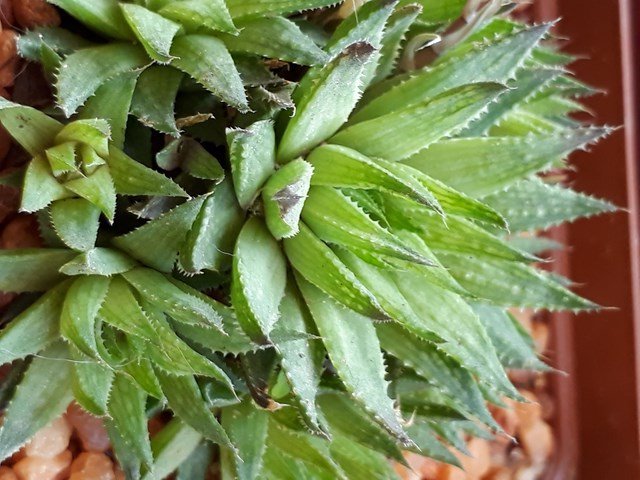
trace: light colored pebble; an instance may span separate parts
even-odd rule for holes
[[[64,480],[68,475],[69,469],[72,459],[72,453],[68,450],[53,458],[26,457],[14,465],[13,469],[19,480]]]
[[[549,458],[552,452],[554,440],[553,437],[553,432],[550,426],[541,420],[525,428],[522,428],[519,435],[522,446],[528,455],[534,465],[541,465]]]
[[[53,458],[65,451],[67,449],[72,432],[71,427],[65,417],[60,417],[52,422],[46,427],[37,432],[26,447],[25,452],[27,457]]]
[[[80,407],[74,403],[69,406],[67,413],[67,418],[75,430],[84,450],[91,452],[104,452],[110,448],[110,441],[102,420],[86,412]]]
[[[115,480],[116,478],[112,461],[104,453],[92,453],[84,452],[75,459],[71,467],[71,475],[69,480]]]
[[[538,402],[538,397],[532,392],[523,390],[519,392],[531,403],[517,403],[515,406],[515,411],[521,428],[525,429],[538,422],[542,416],[542,407]]]

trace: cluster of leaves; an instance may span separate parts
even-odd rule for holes
[[[8,457],[75,399],[86,410],[105,419],[117,457],[129,478],[160,479],[179,467],[179,478],[194,478],[216,455],[224,478],[396,478],[387,459],[402,460],[401,448],[456,464],[448,445],[465,451],[461,434],[485,435],[501,431],[485,406],[507,397],[521,400],[504,369],[549,369],[534,353],[531,340],[506,308],[588,310],[598,307],[568,290],[566,281],[531,266],[550,245],[530,233],[577,218],[615,209],[609,204],[550,182],[539,174],[561,167],[568,154],[605,136],[610,129],[584,125],[568,117],[582,108],[575,98],[592,93],[562,68],[572,60],[544,43],[550,26],[528,26],[478,13],[462,34],[446,30],[466,6],[459,0],[421,2],[372,0],[338,23],[333,8],[305,14],[300,12],[334,3],[324,0],[191,0],[176,1],[51,0],[93,31],[91,42],[60,28],[27,32],[20,41],[22,55],[42,63],[57,89],[56,120],[37,110],[2,100],[0,121],[33,158],[22,173],[2,180],[21,183],[23,211],[37,212],[48,249],[0,251],[0,290],[26,294],[5,316],[0,337],[0,364],[14,362],[14,371],[0,391],[0,401],[8,401],[0,437],[0,460]],[[399,66],[414,63],[416,45],[440,32],[450,36],[437,57],[424,68],[406,71]],[[146,420],[166,408],[175,418],[150,440]],[[287,69],[273,58],[309,67]],[[44,292],[34,302],[27,292]]]

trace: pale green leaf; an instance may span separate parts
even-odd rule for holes
[[[54,203],[51,207],[50,211],[52,223],[57,234],[64,243],[71,248],[81,251],[86,251],[92,248],[96,241],[99,224],[98,223],[101,209],[83,199],[66,199]]]
[[[98,207],[109,221],[113,222],[115,214],[116,202],[116,190],[108,167],[104,165],[98,168],[90,175],[67,181],[64,185],[65,188],[75,193],[87,201]]]
[[[249,16],[256,17],[278,14],[282,15],[334,5],[337,0],[226,0],[230,13],[233,18],[245,17]]]
[[[432,265],[431,261],[420,254],[407,247],[392,233],[374,221],[352,200],[339,191],[329,187],[312,187],[305,205],[302,216],[305,223],[319,239],[331,244],[357,249],[368,258],[375,255],[388,256],[424,265]]]
[[[420,203],[432,206],[435,210],[440,210],[439,204],[433,195],[425,186],[412,176],[409,170],[399,170],[387,162],[379,160],[372,160],[356,151],[342,146],[329,144],[320,146],[314,149],[307,158],[314,168],[311,184],[317,186],[327,186],[371,190],[381,190],[406,196]]]
[[[221,315],[217,312],[220,307],[217,302],[204,294],[180,282],[151,269],[145,268],[136,268],[121,275],[143,296],[145,300],[166,312],[176,320],[188,324],[198,324],[220,328],[222,323]]]
[[[385,365],[374,325],[371,320],[343,307],[309,283],[298,277],[298,283],[309,307],[335,369],[351,395],[379,422],[403,443],[410,443],[387,391],[388,385],[385,379]]]
[[[90,357],[97,357],[97,351],[95,326],[98,312],[105,299],[110,281],[107,277],[95,276],[85,276],[75,279],[69,288],[62,310],[60,320],[60,332],[63,337],[78,348],[81,352]]]
[[[314,170],[309,163],[301,159],[297,159],[285,165],[272,175],[265,185],[262,194],[267,226],[274,237],[278,240],[295,235],[299,230],[299,222],[301,213],[308,194],[311,180]]]
[[[462,58],[454,58],[448,61],[442,61],[437,67],[428,67],[404,81],[384,94],[377,97],[355,113],[350,123],[357,123],[383,116],[395,111],[403,110],[433,98],[448,90],[471,83],[490,82],[504,83],[510,80],[534,47],[544,36],[550,25],[539,25],[489,43],[489,45],[477,47]]]
[[[91,3],[86,0],[49,0],[49,2],[61,8],[92,29],[109,37],[126,40],[131,39],[133,36],[127,27],[119,7],[119,2],[116,0],[91,0]]]
[[[188,137],[182,137],[171,142],[162,150],[156,156],[156,162],[160,168],[170,171],[179,168],[193,177],[207,180],[211,180],[217,183],[221,182],[225,177],[225,173],[222,167],[216,158],[203,147],[200,143],[193,139]]]
[[[224,0],[184,0],[178,1],[166,2],[166,5],[158,12],[163,16],[179,23],[190,31],[196,31],[204,28],[214,31],[218,31],[237,34],[238,30],[234,25]]]
[[[193,35],[178,36],[174,41],[170,54],[175,57],[170,64],[188,74],[212,93],[231,106],[243,112],[248,111],[248,105],[242,81],[230,55],[222,41],[210,35]]]
[[[113,371],[106,366],[92,360],[92,359],[77,352],[72,349],[71,354],[74,361],[72,371],[72,388],[75,401],[83,408],[90,413],[97,416],[102,416],[106,414],[108,400],[114,376]]]
[[[181,462],[176,475],[176,480],[207,480],[207,473],[211,464],[213,463],[213,446],[206,442],[201,442],[183,462]]]
[[[542,136],[506,137],[474,137],[445,140],[434,144],[416,155],[406,159],[403,163],[419,170],[474,198],[481,197],[500,191],[512,184],[537,172],[550,168],[557,158],[565,156],[578,148],[582,148],[608,134],[608,128],[579,128]]]
[[[65,264],[60,268],[60,272],[70,276],[87,275],[91,275],[110,276],[125,272],[139,265],[124,253],[109,248],[98,247],[92,248],[81,254]]]
[[[286,286],[286,260],[279,245],[271,235],[262,220],[256,217],[252,217],[244,224],[237,241],[233,258],[233,266],[231,296],[238,320],[241,326],[251,339],[259,343],[263,343],[267,339],[279,317],[278,307]]]
[[[512,232],[527,231],[538,229],[543,229],[582,217],[587,217],[602,213],[616,211],[617,207],[610,203],[557,185],[548,184],[539,179],[531,179],[519,182],[505,191],[483,198],[483,201],[501,213],[507,221]]]
[[[267,411],[259,409],[254,405],[250,398],[246,398],[241,404],[223,409],[221,422],[228,434],[232,443],[237,449],[237,458],[225,449],[221,451],[221,470],[231,472],[230,476],[223,475],[223,480],[254,480],[260,478],[263,465],[263,457],[267,444],[267,435],[269,423],[269,415]]]
[[[107,120],[100,118],[87,118],[74,121],[64,126],[56,136],[55,141],[56,145],[63,142],[76,142],[82,144],[86,144],[96,151],[99,156],[104,157],[108,156],[109,152],[109,140],[111,133],[111,128]]]
[[[30,355],[37,354],[49,346],[59,338],[59,321],[65,296],[69,285],[66,281],[50,290],[43,295],[30,306],[16,317],[0,331],[0,364],[8,364],[17,359],[22,359]]]
[[[2,125],[9,133],[30,155],[35,156],[42,154],[44,150],[53,145],[56,136],[62,128],[62,124],[34,108],[13,103],[3,98],[0,98],[0,121]]]
[[[272,121],[264,120],[255,123],[246,129],[227,129],[227,142],[229,146],[229,153],[234,185],[239,204],[243,209],[247,209],[254,201],[263,185],[275,170],[275,135]]]
[[[383,311],[375,297],[367,290],[353,273],[340,260],[332,250],[317,237],[313,233],[305,224],[301,222],[299,234],[283,241],[284,250],[291,265],[304,278],[344,305],[364,315],[375,319],[384,320],[390,317]]]
[[[76,158],[76,151],[77,143],[73,142],[65,142],[49,148],[45,152],[46,158],[49,163],[52,173],[56,176],[73,171],[77,169]]]
[[[124,144],[126,126],[132,99],[137,80],[140,74],[139,70],[123,73],[105,82],[97,89],[94,96],[88,99],[84,106],[80,109],[78,118],[83,119],[98,118],[102,118],[108,121],[111,128],[111,141],[114,146],[118,148],[122,148]]]
[[[137,229],[113,240],[113,244],[141,262],[163,272],[171,272],[177,260],[178,252],[202,207],[206,197],[202,196],[188,201]]]
[[[234,53],[252,54],[270,58],[274,58],[302,65],[315,65],[325,63],[328,59],[328,55],[321,49],[306,35],[300,29],[295,23],[285,18],[277,16],[257,18],[238,22],[237,25],[240,31],[237,35],[225,35],[221,37],[229,50]],[[268,38],[268,42],[263,41]]]
[[[393,466],[384,455],[352,441],[345,436],[341,435],[335,435],[332,439],[330,446],[330,452],[333,459],[342,469],[349,480],[400,480]]]
[[[462,286],[479,299],[484,299],[495,305],[510,307],[527,307],[554,310],[589,310],[598,309],[597,305],[573,293],[557,282],[549,275],[523,264],[488,258],[478,259],[473,257],[444,254],[440,254],[440,259]]]
[[[202,441],[202,435],[195,430],[178,419],[174,418],[159,432],[154,436],[151,442],[151,447],[154,458],[154,462],[151,470],[144,475],[143,480],[162,480],[168,476],[194,453]],[[188,480],[201,480],[196,477],[189,476]],[[187,480],[179,474],[178,480]]]
[[[533,347],[533,339],[513,316],[503,309],[481,304],[473,304],[472,306],[487,330],[501,361],[505,368],[545,371],[550,370],[538,357]]]
[[[161,66],[151,66],[143,71],[138,79],[131,104],[131,113],[137,117],[141,123],[167,134],[178,136],[179,132],[175,122],[174,108],[177,94],[184,75],[178,70]]]
[[[505,91],[505,86],[493,83],[476,83],[449,90],[433,98],[370,120],[361,122],[346,128],[331,138],[329,142],[352,148],[370,157],[377,157],[389,160],[402,160],[417,153],[442,138],[454,134],[462,129],[481,113],[483,109]],[[406,132],[412,132],[409,137]]]
[[[416,3],[423,6],[423,10],[419,18],[423,22],[430,25],[444,23],[454,20],[462,13],[463,8],[467,2],[464,0],[402,0],[400,4],[401,5]]]
[[[24,175],[20,210],[24,212],[32,213],[47,207],[51,203],[57,200],[65,198],[72,195],[53,175],[50,166],[43,156],[40,155],[33,158],[27,167]]]
[[[131,158],[119,149],[111,145],[109,152],[109,168],[117,193],[124,195],[150,195],[187,197],[186,192],[174,182],[163,175],[145,166]]]
[[[55,83],[57,103],[68,118],[90,97],[95,94],[96,90],[108,80],[120,74],[140,69],[150,63],[149,58],[143,48],[136,45],[124,43],[115,43],[106,45],[82,49],[66,57],[61,65],[59,73]]]
[[[231,264],[236,239],[244,222],[244,214],[237,201],[230,179],[226,179],[215,187],[213,192],[206,200],[191,229],[187,235],[186,240],[179,252],[179,262],[182,269],[189,272],[199,272],[203,270],[225,271]]]
[[[137,460],[150,469],[153,463],[153,457],[147,427],[147,420],[145,408],[146,394],[124,375],[116,373],[108,403],[108,412],[111,424],[123,444]]]
[[[120,7],[122,11],[127,23],[150,57],[156,61],[162,63],[168,63],[171,59],[170,50],[173,39],[180,29],[180,25],[140,5],[132,4],[120,3]]]
[[[289,119],[279,145],[277,157],[279,162],[288,162],[307,152],[334,134],[347,119],[361,95],[361,77],[374,49],[369,43],[355,43],[349,46],[321,70],[312,76],[302,80],[294,93],[296,108],[294,115]]]
[[[64,413],[72,399],[70,363],[68,362],[67,349],[62,343],[58,342],[42,352],[42,358],[35,358],[28,367],[9,404],[4,413],[3,422],[0,432],[0,461],[4,461],[30,440],[34,434]]]
[[[91,42],[76,34],[67,30],[57,27],[37,27],[23,33],[18,37],[17,44],[18,52],[21,57],[36,62],[41,61],[43,46],[57,54],[65,55],[79,49],[91,46]]]
[[[233,448],[229,437],[212,412],[207,408],[195,378],[188,376],[179,377],[166,374],[160,370],[156,370],[156,374],[161,385],[164,394],[170,407],[179,418],[208,439],[224,447]]]
[[[0,270],[3,274],[0,280],[0,291],[21,293],[28,292],[45,291],[52,287],[62,279],[58,270],[63,265],[75,257],[78,253],[67,249],[20,249],[16,250],[0,250]]]

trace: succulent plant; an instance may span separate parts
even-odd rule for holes
[[[74,400],[107,422],[117,458],[129,478],[163,478],[178,467],[210,460],[215,443],[223,478],[396,478],[387,459],[402,461],[401,449],[410,449],[446,462],[457,463],[446,445],[462,448],[459,434],[502,433],[486,406],[506,396],[523,401],[504,372],[509,368],[547,370],[508,308],[591,310],[599,307],[569,290],[567,281],[532,266],[549,244],[529,234],[568,220],[614,210],[612,204],[563,187],[544,174],[562,167],[567,155],[608,135],[610,128],[584,125],[568,115],[582,108],[576,98],[593,92],[563,69],[572,59],[554,50],[547,25],[529,26],[505,18],[502,2],[485,3],[439,0],[423,11],[419,2],[369,1],[337,23],[343,9],[325,9],[290,20],[283,16],[334,3],[308,0],[144,1],[54,0],[63,9],[114,43],[94,47],[62,29],[26,32],[20,50],[56,75],[57,105],[69,116],[94,93],[77,118],[61,123],[39,111],[5,101],[0,102],[0,121],[32,157],[22,179],[22,209],[49,213],[39,217],[48,249],[0,251],[0,291],[45,292],[31,304],[8,312],[0,338],[0,364],[14,362],[25,370],[8,404],[0,434],[0,460],[9,456]],[[311,66],[282,73],[283,91],[264,88],[276,75],[258,55]],[[241,80],[260,66],[268,79],[255,94],[250,113]],[[162,432],[149,439],[146,418],[166,408],[175,416]],[[438,37],[445,39],[422,68],[419,51]],[[235,67],[227,51],[253,55],[247,70]],[[175,124],[174,104],[179,88],[184,94],[181,129]],[[175,69],[193,76],[205,89],[190,86]],[[467,20],[461,30],[448,26],[461,14]],[[219,100],[237,108],[214,111]],[[126,121],[132,112],[146,127]]]

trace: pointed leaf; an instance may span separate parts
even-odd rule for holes
[[[126,195],[150,195],[187,197],[187,195],[185,191],[170,179],[132,159],[123,152],[115,147],[111,146],[109,152],[109,167],[116,190],[119,194]]]
[[[221,327],[222,322],[221,315],[216,311],[219,307],[216,301],[178,281],[173,281],[163,274],[147,268],[136,268],[121,275],[142,295],[145,300],[162,309],[178,321],[189,324],[201,324],[207,326]]]
[[[65,244],[71,248],[81,251],[85,251],[90,249],[94,246],[97,236],[100,212],[99,208],[83,199],[66,199],[54,203],[51,208],[51,216],[52,222],[57,234]]]
[[[70,364],[67,358],[67,349],[60,341],[41,353],[43,358],[35,358],[29,366],[15,392],[11,401],[4,414],[2,427],[0,429],[0,461],[4,461],[25,444],[38,431],[63,414],[73,398],[70,383]]]
[[[8,364],[18,359],[22,359],[40,352],[56,341],[59,337],[59,321],[65,296],[69,285],[65,282],[48,291],[29,307],[17,316],[0,331],[0,364]]]
[[[305,204],[302,216],[304,221],[318,238],[328,243],[356,249],[363,252],[393,257],[412,262],[432,266],[432,262],[403,245],[402,241],[367,216],[365,212],[353,201],[336,189],[325,187],[313,187]]]
[[[119,2],[116,0],[93,0],[89,3],[84,0],[50,0],[50,2],[66,11],[74,17],[94,30],[107,36],[125,40],[133,38],[128,28],[127,28],[119,8],[118,9]]]
[[[184,203],[154,220],[149,221],[141,227],[129,233],[114,239],[113,244],[143,263],[163,272],[171,272],[176,262],[178,252],[202,207],[206,197],[198,197]]]
[[[366,316],[381,320],[388,319],[388,315],[383,311],[375,297],[364,287],[358,279],[340,260],[331,249],[313,234],[313,232],[302,222],[299,234],[283,241],[284,250],[289,261],[294,269],[304,278],[347,307]]]
[[[0,270],[3,274],[0,280],[0,291],[21,293],[26,292],[45,291],[57,284],[63,278],[58,271],[60,267],[73,258],[78,253],[67,249],[21,249],[17,250],[0,250]]]
[[[33,108],[13,103],[0,97],[0,121],[2,125],[17,142],[32,156],[40,155],[47,148],[53,145],[54,138],[62,128],[62,124],[43,113]]]
[[[94,276],[78,277],[71,285],[64,303],[60,319],[60,331],[62,336],[87,356],[92,357],[97,356],[97,349],[95,337],[95,326],[97,314],[106,296],[110,281],[107,277]]]
[[[275,165],[275,135],[272,121],[264,120],[255,123],[244,130],[234,129],[227,129],[227,142],[229,146],[229,153],[234,185],[238,201],[243,209],[247,209],[253,202],[258,194],[260,189],[274,171]]]
[[[263,222],[256,217],[252,217],[245,224],[238,238],[233,258],[232,301],[236,311],[240,325],[253,341],[262,343],[269,335],[279,317],[278,307],[285,290],[286,280],[286,263],[285,258],[278,244],[270,234]]]
[[[123,43],[114,43],[108,45],[86,48],[71,54],[65,58],[62,64],[56,81],[57,101],[66,116],[70,116],[90,97],[95,93],[99,86],[108,80],[120,74],[132,71],[143,67],[149,63],[149,58],[144,50],[140,46]]]
[[[564,287],[547,274],[543,273],[528,265],[488,258],[478,259],[473,257],[442,254],[440,256],[443,263],[460,283],[465,288],[474,296],[487,300],[493,304],[502,306],[527,307],[555,310],[590,310],[598,308],[596,304],[580,297]]]
[[[74,121],[64,126],[56,136],[55,141],[56,145],[63,142],[76,142],[80,144],[86,144],[96,151],[98,155],[103,157],[108,156],[109,150],[108,144],[111,133],[111,128],[108,122],[102,118],[88,118]]]
[[[385,379],[385,368],[384,361],[374,326],[371,320],[341,306],[308,282],[298,278],[298,283],[306,300],[333,364],[339,376],[352,396],[378,421],[403,443],[410,443],[399,421],[399,417],[387,392],[388,385]]]
[[[68,181],[64,184],[65,188],[75,193],[98,207],[110,222],[114,220],[116,204],[116,192],[108,166],[101,166],[88,176]]]
[[[414,104],[407,108],[383,115],[374,119],[358,123],[343,130],[329,140],[330,142],[352,148],[370,157],[377,157],[389,160],[402,160],[422,150],[443,137],[454,134],[462,129],[481,113],[483,109],[505,91],[505,87],[494,83],[477,83],[449,90],[433,99]],[[412,132],[411,137],[406,136],[407,132]]]
[[[274,342],[281,359],[281,365],[289,383],[293,394],[298,400],[302,412],[307,424],[316,431],[321,431],[316,404],[316,397],[320,381],[321,368],[325,353],[319,341],[310,341],[305,339],[286,341],[279,341],[277,333],[283,330],[312,334],[315,330],[312,319],[297,288],[290,282],[287,287],[286,293],[280,305],[281,317],[274,333]]]
[[[174,418],[159,432],[154,436],[151,442],[151,446],[154,457],[154,463],[152,469],[144,475],[143,480],[162,480],[168,476],[186,460],[189,458],[199,445],[202,445],[202,435],[195,430],[178,419]],[[193,477],[189,477],[189,480],[200,480]]]
[[[243,112],[248,111],[248,105],[242,81],[230,55],[222,41],[210,35],[193,35],[178,36],[174,41],[170,54],[175,57],[170,64],[188,74],[212,93],[231,106]]]
[[[190,231],[179,253],[179,261],[181,268],[189,272],[199,272],[203,270],[224,271],[230,266],[236,239],[244,222],[244,213],[238,204],[230,179],[226,179],[216,187],[211,195],[207,198]]]
[[[617,207],[608,202],[556,185],[548,184],[539,179],[522,180],[505,191],[484,198],[483,201],[501,213],[506,219],[512,232],[527,231],[538,229],[543,229],[582,217],[587,217],[602,213],[616,211]]]
[[[254,17],[261,17],[267,15],[282,15],[334,5],[337,0],[225,0],[233,18],[245,17],[249,16]]]
[[[80,110],[78,118],[84,119],[95,118],[102,118],[108,121],[111,128],[111,141],[114,146],[118,148],[122,148],[124,144],[126,126],[136,82],[140,74],[138,71],[123,73],[103,83],[96,91],[95,96],[88,99],[84,106]]]
[[[323,63],[328,60],[328,55],[315,44],[309,37],[305,35],[295,23],[283,17],[277,16],[275,17],[265,17],[242,21],[237,24],[240,31],[237,35],[225,35],[221,37],[229,50],[235,53],[252,54],[270,58],[274,58],[302,65],[315,65]],[[268,42],[263,41],[268,38]]]
[[[74,398],[79,405],[90,413],[97,416],[102,416],[106,414],[108,399],[114,377],[113,371],[107,367],[94,361],[78,352],[77,354],[71,354],[75,361],[72,371],[72,386]]]
[[[70,276],[96,275],[109,277],[110,276],[125,272],[137,266],[139,264],[123,253],[112,249],[99,247],[89,249],[61,267],[60,272]]]
[[[436,67],[428,67],[366,105],[355,114],[350,123],[357,123],[373,119],[423,102],[451,89],[470,83],[491,82],[504,83],[511,79],[533,48],[544,37],[550,25],[541,25],[529,28],[492,42],[487,46],[478,47],[462,58],[456,58],[441,63]]]
[[[278,240],[295,235],[299,230],[299,221],[303,206],[308,194],[314,167],[300,158],[285,165],[272,175],[265,185],[262,194],[267,225],[273,236]]]
[[[47,207],[51,203],[57,200],[65,198],[72,195],[53,175],[49,165],[42,155],[33,158],[28,165],[24,175],[20,211],[32,213]]]
[[[188,137],[182,137],[170,143],[161,151],[156,156],[156,162],[163,170],[172,170],[179,168],[183,171],[196,178],[207,180],[212,180],[219,184],[225,177],[225,173],[222,167],[216,158],[203,147],[200,143],[193,139]]]
[[[211,411],[207,408],[195,379],[189,376],[179,377],[168,375],[158,369],[156,373],[164,394],[170,407],[179,418],[200,433],[206,438],[224,447],[233,448],[231,442],[224,429],[219,423]]]
[[[376,160],[372,160],[356,151],[342,146],[326,144],[315,148],[307,158],[314,168],[311,185],[373,190],[382,190],[406,196],[420,203],[433,206],[436,210],[440,209],[437,201],[433,195],[427,188],[414,178],[407,174],[399,177],[396,172],[389,170],[387,162]]]
[[[222,425],[228,433],[232,444],[238,449],[238,458],[234,458],[230,451],[222,450],[221,455],[221,462],[231,464],[222,466],[223,471],[227,469],[233,472],[236,480],[253,480],[261,477],[263,462],[263,457],[267,444],[267,435],[269,423],[269,415],[267,411],[256,408],[250,398],[246,398],[241,404],[224,409],[222,415]]]
[[[294,93],[294,99],[297,107],[293,116],[289,120],[281,140],[277,156],[280,163],[287,162],[307,152],[334,134],[347,119],[361,95],[361,74],[375,49],[368,43],[353,43],[313,77],[301,82]]]
[[[446,140],[434,144],[425,150],[407,159],[403,163],[419,170],[474,198],[481,197],[498,192],[512,184],[537,172],[550,168],[555,160],[598,140],[609,132],[605,128],[579,128],[542,136],[510,137],[476,137]]]
[[[108,406],[108,412],[111,419],[111,424],[126,447],[128,447],[136,458],[148,468],[152,467],[153,459],[147,426],[147,419],[145,409],[146,394],[122,374],[116,374],[114,379]]]
[[[120,7],[122,11],[127,23],[150,57],[156,61],[162,63],[168,63],[171,59],[170,50],[173,39],[180,29],[180,25],[140,5],[120,3]]]
[[[77,143],[73,142],[67,142],[48,148],[45,152],[46,158],[48,161],[52,172],[55,176],[74,171],[77,169],[76,158],[76,151]]]
[[[238,31],[234,25],[224,0],[185,0],[177,2],[169,2],[158,12],[163,16],[179,23],[189,30],[198,30],[204,28],[214,31],[218,31],[236,34]]]
[[[144,70],[140,75],[138,79],[131,104],[131,113],[137,117],[141,123],[164,133],[178,137],[179,131],[176,125],[174,112],[176,96],[184,75],[179,70],[162,66],[151,66]]]

